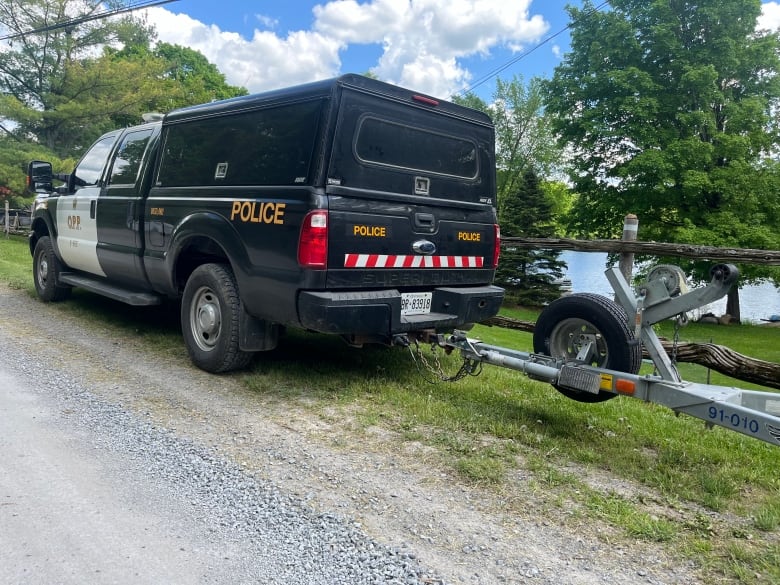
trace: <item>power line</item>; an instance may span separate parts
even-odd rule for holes
[[[536,45],[518,55],[480,78],[472,85],[458,92],[461,95],[465,93],[470,92],[505,70],[531,54],[540,48],[553,40],[571,28],[574,23],[569,23],[563,28],[545,38]],[[599,11],[608,4],[610,0],[606,0],[599,5],[584,13],[585,17]]]
[[[88,22],[105,18],[134,11],[139,9],[152,7],[174,2],[179,0],[141,0],[124,7],[103,11],[65,21],[59,22],[36,29],[24,32],[15,33],[0,37],[0,41],[9,40],[34,34],[38,34],[71,27]]]

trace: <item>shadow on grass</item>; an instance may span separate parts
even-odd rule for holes
[[[91,315],[94,322],[116,327],[128,335],[157,335],[181,337],[181,330],[179,314],[179,303],[174,301],[166,301],[160,305],[144,307],[133,306],[85,291],[75,289],[70,299],[59,306],[81,315]]]

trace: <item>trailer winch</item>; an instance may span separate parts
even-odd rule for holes
[[[662,405],[705,421],[709,426],[716,425],[776,445],[780,445],[780,393],[688,382],[682,379],[673,360],[666,353],[652,325],[667,319],[678,319],[678,326],[687,321],[687,313],[722,298],[738,278],[738,268],[729,264],[718,264],[711,269],[711,282],[702,288],[689,289],[682,271],[676,266],[662,265],[650,270],[646,281],[632,290],[619,270],[614,267],[607,270],[606,276],[615,293],[615,300],[593,293],[577,293],[559,298],[544,309],[536,322],[533,337],[533,353],[490,345],[469,337],[462,331],[436,336],[432,342],[447,351],[458,350],[464,361],[463,375],[475,373],[482,364],[490,364],[522,372],[530,378],[548,383],[569,398],[583,402],[599,402],[622,395]],[[643,346],[654,366],[653,374],[640,374]]]

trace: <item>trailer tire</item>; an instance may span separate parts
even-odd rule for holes
[[[221,264],[204,264],[195,269],[188,279],[183,292],[181,307],[181,321],[184,340],[191,360],[198,367],[210,373],[221,373],[242,368],[248,365],[254,355],[250,352],[242,351],[239,346],[239,326],[241,303],[234,274],[229,266]]]
[[[585,342],[596,340],[596,349],[584,363],[597,367],[635,374],[640,369],[642,357],[641,346],[635,342],[633,331],[629,328],[624,310],[609,298],[590,293],[578,293],[559,298],[545,308],[536,322],[533,338],[534,352],[553,357],[574,360]],[[596,394],[574,390],[553,385],[559,392],[576,401],[592,403],[605,401],[615,397],[615,393],[601,390]]]

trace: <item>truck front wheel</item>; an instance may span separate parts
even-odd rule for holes
[[[197,367],[212,373],[220,373],[242,368],[249,364],[253,353],[241,351],[239,344],[239,322],[241,307],[237,284],[233,273],[229,266],[218,264],[204,264],[195,269],[186,283],[181,303],[181,320],[184,339],[190,358]]]
[[[59,276],[62,270],[62,264],[56,254],[49,236],[40,237],[35,246],[33,256],[33,268],[34,284],[39,298],[46,302],[55,302],[67,299],[70,295],[72,288],[66,285],[62,285],[59,281]]]

